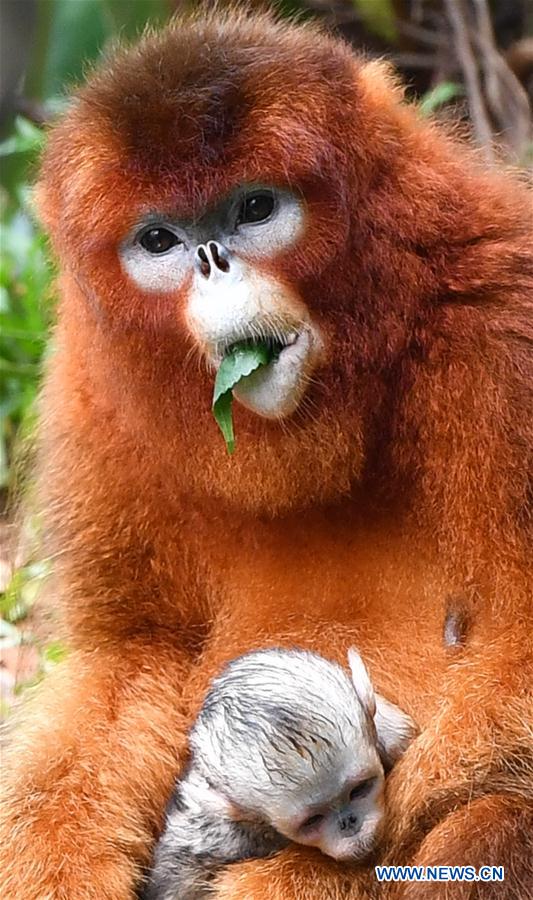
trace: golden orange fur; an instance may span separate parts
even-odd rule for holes
[[[345,45],[311,27],[215,13],[211,18],[181,22],[102,63],[51,135],[39,187],[40,208],[61,265],[59,318],[43,396],[40,482],[70,654],[26,704],[5,787],[0,845],[5,900],[127,900],[145,868],[185,746],[185,733],[211,676],[225,660],[248,648],[282,643],[310,647],[342,661],[350,643],[358,645],[379,691],[417,719],[422,732],[388,780],[389,831],[381,856],[393,862],[505,865],[506,881],[499,885],[447,884],[446,897],[524,899],[532,879],[533,750],[530,739],[532,666],[531,566],[532,322],[533,251],[530,195],[512,176],[483,169],[473,154],[407,106],[384,66],[355,58]],[[186,291],[145,296],[118,265],[117,246],[141,209],[156,207],[192,215],[240,181],[288,184],[306,198],[306,231],[294,250],[267,264],[301,297],[326,336],[327,354],[296,414],[285,423],[263,420],[236,404],[237,453],[229,459],[210,412],[213,377],[199,359],[185,324]],[[295,848],[273,859],[228,868],[214,895],[225,900],[359,900],[370,896],[418,898],[444,897],[443,885],[378,886],[370,868],[349,869]],[[452,652],[441,640],[449,597],[459,597],[471,624],[465,646]]]

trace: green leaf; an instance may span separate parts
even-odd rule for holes
[[[378,35],[388,41],[394,43],[397,37],[397,30],[395,13],[393,0],[353,0],[353,3],[361,19],[370,32]]]
[[[419,105],[419,110],[423,116],[428,116],[445,104],[463,94],[464,90],[461,84],[449,81],[440,82],[440,83],[424,95]]]
[[[0,594],[0,613],[1,619],[13,624],[25,619],[41,589],[44,580],[50,572],[50,561],[45,559],[19,568],[13,575],[4,592]]]
[[[17,153],[36,153],[42,148],[45,139],[43,131],[28,120],[21,116],[17,116],[14,123],[13,134],[0,143],[0,156],[7,156]]]
[[[51,641],[44,649],[42,655],[43,659],[43,663],[46,669],[52,668],[64,659],[67,655],[67,651],[65,646],[61,642],[56,640],[57,641]]]
[[[134,37],[139,34],[147,23],[151,26],[161,25],[168,19],[172,12],[172,7],[177,5],[168,0],[121,0],[103,0],[104,18],[108,23],[110,32],[116,32],[126,37]]]
[[[234,345],[224,357],[217,372],[214,389],[212,409],[216,421],[224,437],[226,444],[227,450],[230,455],[234,452],[235,444],[232,414],[232,390],[242,379],[247,377],[258,368],[269,364],[274,356],[272,348],[265,343],[251,343],[241,342]]]
[[[233,398],[232,391],[228,390],[219,397],[218,400],[213,402],[213,413],[225,440],[228,453],[230,455],[234,452],[235,444],[232,415],[232,406]]]

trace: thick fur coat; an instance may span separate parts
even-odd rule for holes
[[[447,884],[447,898],[524,898],[532,882],[533,751],[531,742],[532,626],[531,600],[532,316],[533,258],[531,195],[512,175],[484,168],[473,152],[407,105],[385,66],[356,58],[346,46],[311,26],[289,26],[267,18],[218,15],[180,23],[112,55],[90,78],[50,137],[38,191],[40,209],[60,264],[58,321],[42,399],[40,482],[50,552],[57,560],[57,587],[71,653],[25,705],[4,787],[0,848],[5,900],[129,900],[146,865],[186,746],[186,733],[212,675],[230,658],[253,647],[285,644],[311,648],[341,662],[350,643],[359,646],[377,690],[412,714],[422,731],[388,779],[389,830],[380,858],[399,863],[505,865],[506,881],[499,885]],[[296,413],[283,423],[264,420],[235,403],[237,452],[229,458],[210,411],[213,376],[200,358],[185,321],[186,290],[147,296],[121,270],[116,249],[141,209],[163,208],[191,216],[241,181],[289,185],[306,199],[306,231],[294,247],[266,264],[306,303],[326,338],[326,355]],[[372,869],[339,866],[311,851],[289,849],[276,858],[229,867],[217,883],[218,900],[360,900],[371,896],[421,898],[443,897],[444,885],[377,886]],[[441,631],[450,599],[459,597],[472,625],[463,647],[445,648]]]

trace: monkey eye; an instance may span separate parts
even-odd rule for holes
[[[304,821],[300,827],[303,830],[310,830],[314,828],[321,823],[325,819],[324,815],[320,814],[315,814]]]
[[[261,190],[247,195],[243,200],[239,209],[237,220],[237,225],[244,224],[253,224],[265,221],[272,215],[275,205],[274,195],[271,191]]]
[[[173,231],[164,227],[151,227],[143,231],[138,241],[144,249],[151,254],[162,254],[178,244],[182,243]]]
[[[359,783],[353,787],[350,793],[350,801],[360,797],[364,796],[369,793],[375,783],[376,779],[377,778],[373,777],[364,780]]]

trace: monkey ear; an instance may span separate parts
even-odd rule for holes
[[[352,678],[352,682],[357,696],[367,713],[373,718],[376,710],[376,704],[374,690],[367,670],[360,655],[354,647],[348,649],[348,659]]]
[[[413,719],[406,713],[398,707],[378,694],[375,695],[376,709],[374,720],[378,742],[378,749],[385,771],[389,771],[397,761],[404,753],[411,742],[417,734],[419,729]]]

